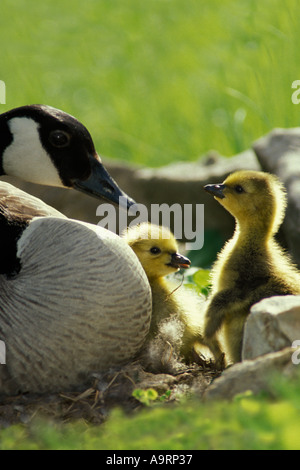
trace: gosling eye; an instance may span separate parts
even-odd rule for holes
[[[238,185],[237,184],[234,188],[234,191],[235,189],[236,193],[241,194],[241,193],[245,192],[242,186]]]
[[[70,134],[62,130],[55,130],[51,132],[49,136],[49,140],[52,145],[57,148],[63,148],[68,146],[70,142],[71,138]]]
[[[152,254],[157,254],[161,253],[161,252],[160,248],[157,247],[155,246],[151,248],[150,251]]]

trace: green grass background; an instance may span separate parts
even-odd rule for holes
[[[295,0],[104,0],[66,1],[0,0],[0,79],[6,83],[6,104],[0,104],[0,112],[25,104],[44,103],[60,108],[78,117],[92,133],[99,153],[109,157],[151,166],[158,166],[178,160],[194,160],[212,148],[228,157],[251,146],[252,142],[275,127],[294,127],[299,125],[300,107],[291,103],[292,82],[300,78],[300,53],[299,42],[300,24],[299,3]],[[156,406],[130,419],[117,410],[103,428],[89,427],[82,423],[63,427],[47,423],[14,426],[0,431],[0,449],[26,448],[181,449],[247,449],[285,449],[300,448],[299,435],[300,381],[293,384],[283,382],[273,397],[245,397],[228,404],[201,404],[197,401],[188,401],[173,408],[168,405]]]
[[[291,83],[300,77],[299,27],[300,19],[297,0],[148,0],[67,0],[38,2],[31,0],[1,0],[0,29],[1,58],[0,63],[0,79],[5,81],[7,89],[7,104],[0,106],[0,111],[31,103],[44,103],[66,110],[84,122],[92,133],[99,153],[111,157],[153,166],[161,165],[177,160],[194,160],[212,148],[224,155],[229,156],[249,147],[254,140],[275,127],[291,127],[299,125],[300,107],[291,103]]]

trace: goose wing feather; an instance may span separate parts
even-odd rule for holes
[[[1,206],[9,212],[12,218],[20,218],[27,223],[35,217],[51,217],[67,218],[64,215],[38,198],[27,193],[6,182],[0,182],[0,196]]]
[[[6,367],[14,387],[13,393],[21,391],[41,392],[61,389],[76,384],[93,371],[99,371],[122,364],[132,358],[141,347],[149,329],[151,310],[151,293],[147,278],[137,258],[125,241],[116,235],[100,227],[68,219],[43,217],[34,219],[25,230],[18,242],[18,254],[22,267],[20,273],[13,279],[7,279],[4,275],[0,276],[0,289],[3,294],[0,303],[0,336],[5,341],[7,354]],[[1,372],[0,368],[0,393],[11,393],[11,387],[7,390],[3,379],[1,387]]]

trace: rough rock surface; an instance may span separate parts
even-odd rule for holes
[[[290,347],[295,340],[300,340],[300,296],[292,296],[278,296],[262,300],[251,308],[251,312],[247,320],[245,325],[242,356],[242,360],[251,359],[272,352],[278,351],[286,347]]]
[[[292,356],[295,351],[293,348],[286,348],[274,353],[270,353],[253,360],[247,360],[236,364],[225,370],[220,377],[215,379],[212,383],[206,390],[204,394],[204,400],[212,400],[221,399],[230,400],[236,395],[250,391],[257,394],[263,390],[272,393],[272,376],[277,373],[283,374],[291,378],[299,372],[298,366],[292,363]]]
[[[242,362],[236,364],[225,370],[219,378],[215,379],[207,389],[204,395],[204,399],[231,399],[237,394],[250,390],[254,393],[258,393],[263,390],[267,392],[272,392],[272,377],[275,373],[286,374],[292,377],[300,372],[297,366],[299,362],[300,348],[300,296],[289,296],[272,297],[261,301],[253,306],[245,325],[242,355]],[[293,359],[296,353],[296,361]]]

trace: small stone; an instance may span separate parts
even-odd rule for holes
[[[252,360],[246,360],[240,363],[234,365],[225,370],[219,378],[215,379],[212,383],[206,390],[203,398],[205,401],[212,400],[231,400],[235,396],[249,391],[255,394],[264,391],[272,393],[272,376],[277,373],[291,378],[297,375],[299,371],[298,365],[293,364],[292,359],[295,349],[291,348],[285,348],[285,349],[274,353],[270,353]]]
[[[290,295],[286,296],[278,296],[264,299],[252,307],[245,325],[242,354],[242,359],[252,359],[267,353],[281,350],[286,347],[291,346],[294,340],[300,340],[300,296],[295,296]]]

